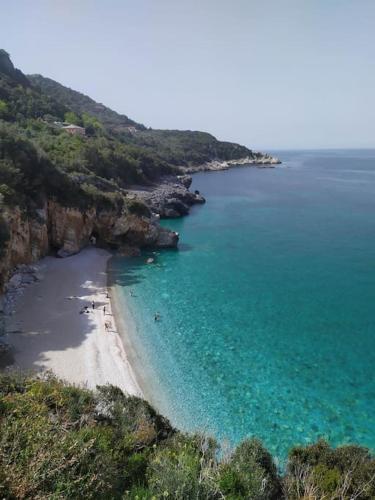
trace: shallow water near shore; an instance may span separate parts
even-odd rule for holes
[[[374,413],[375,405],[375,151],[303,151],[277,153],[284,163],[276,169],[238,168],[227,171],[195,174],[192,189],[198,189],[206,196],[207,204],[193,209],[191,216],[162,223],[180,233],[180,250],[157,252],[155,264],[145,264],[148,253],[134,259],[116,258],[111,261],[111,276],[115,283],[121,311],[129,325],[130,340],[137,354],[135,370],[140,374],[145,395],[178,427],[187,430],[204,430],[235,443],[247,436],[259,436],[273,454],[283,459],[291,445],[311,443],[322,436],[335,445],[353,442],[375,449]],[[161,314],[161,321],[153,321],[156,310]]]

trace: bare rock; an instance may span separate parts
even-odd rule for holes
[[[177,176],[178,181],[186,188],[189,189],[192,183],[192,176],[190,175],[181,175]]]
[[[187,175],[174,177],[172,176],[163,178],[161,182],[148,189],[141,189],[130,191],[131,195],[135,195],[139,198],[151,209],[152,213],[157,214],[163,218],[174,218],[186,215],[188,214],[191,206],[198,203],[205,203],[204,197],[198,193],[194,193],[188,190],[192,181],[191,176]]]
[[[187,215],[189,212],[189,206],[178,198],[170,198],[165,201],[165,202],[164,206],[162,210],[162,213],[164,217],[171,217]]]
[[[17,273],[12,276],[7,285],[7,290],[19,288],[22,284],[22,275],[21,273]]]
[[[181,215],[179,212],[172,208],[164,208],[162,214],[164,219],[165,218],[177,218],[181,216]]]
[[[159,248],[176,248],[178,244],[179,238],[179,237],[178,233],[169,230],[165,228],[160,228],[160,229],[156,245]]]

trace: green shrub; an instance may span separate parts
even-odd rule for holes
[[[235,450],[229,462],[223,465],[219,469],[219,486],[222,493],[230,498],[275,499],[280,498],[281,490],[281,486],[276,467],[270,454],[257,439],[250,439],[242,442]]]
[[[228,464],[224,464],[220,466],[219,471],[218,483],[220,492],[227,498],[230,498],[231,500],[235,500],[244,498],[246,494],[246,489],[243,483],[240,473]]]
[[[167,420],[159,416],[148,404],[137,398],[126,397],[119,389],[110,386],[102,388],[96,393],[64,384],[52,376],[42,380],[19,374],[0,375],[0,467],[1,493],[10,498],[120,498],[134,487],[146,487],[146,473],[150,454],[153,450],[152,443],[159,443],[173,431]]]
[[[130,490],[126,491],[124,497],[125,499],[134,500],[156,500],[156,498],[147,488],[140,486],[135,486]]]
[[[150,217],[151,213],[148,207],[142,202],[138,200],[134,199],[127,199],[126,202],[126,206],[129,212],[129,213],[140,216]]]
[[[366,448],[351,445],[339,447],[335,449],[331,447],[324,440],[307,447],[298,447],[291,450],[289,457],[286,476],[284,482],[288,498],[295,499],[300,498],[301,494],[314,494],[320,497],[343,499],[355,498],[361,500],[369,500],[375,498],[375,459]]]
[[[338,488],[342,480],[340,471],[336,468],[329,468],[323,464],[319,464],[312,468],[312,473],[314,480],[314,482],[321,493],[328,495],[333,495]]]
[[[149,488],[157,498],[169,497],[177,500],[188,499],[204,499],[217,498],[217,490],[214,483],[213,477],[215,474],[216,463],[215,459],[216,445],[213,441],[210,441],[199,436],[186,436],[178,433],[173,439],[168,441],[164,446],[156,450],[150,461],[147,475]]]
[[[4,119],[8,117],[9,111],[7,103],[4,100],[0,99],[0,118],[4,118]]]
[[[219,460],[219,450],[215,441],[204,436],[183,434],[177,431],[147,403],[138,398],[126,396],[119,388],[112,386],[99,387],[96,393],[65,384],[53,377],[35,378],[19,373],[0,374],[0,497],[8,499],[34,498],[63,499],[110,499],[155,500],[166,498],[179,500],[202,499],[255,500],[282,499],[289,500],[306,499],[369,500],[375,498],[375,460],[367,449],[356,446],[345,446],[334,449],[322,441],[311,446],[295,448],[290,453],[286,473],[280,477],[270,455],[257,439],[246,440],[238,446],[227,460]]]

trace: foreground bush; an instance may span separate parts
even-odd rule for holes
[[[305,448],[295,448],[290,452],[287,473],[285,480],[285,491],[286,497],[291,499],[306,498],[353,499],[362,500],[375,498],[375,462],[374,458],[367,449],[357,446],[344,446],[333,450],[324,440]]]
[[[245,440],[228,456],[222,456],[215,440],[199,435],[187,435],[174,430],[166,419],[156,413],[150,405],[139,398],[125,396],[118,388],[111,386],[100,387],[96,393],[64,384],[53,377],[40,379],[18,374],[0,375],[0,499],[114,499],[153,500],[165,498],[176,499],[260,499],[352,499],[365,500],[375,498],[375,460],[365,448],[350,446],[333,449],[324,441],[305,448],[296,448],[291,451],[284,477],[277,470],[271,456],[258,440]]]
[[[281,497],[280,479],[278,476],[276,468],[271,456],[257,439],[243,441],[234,452],[229,462],[219,467],[219,480],[220,490],[231,499],[249,498],[258,499],[264,498],[271,499],[276,499]]]
[[[2,376],[0,380],[0,463],[1,477],[0,496],[7,498],[50,498],[51,494],[56,498],[120,498],[127,487],[144,482],[147,453],[153,451],[153,446],[165,439],[174,432],[167,420],[159,416],[146,402],[134,397],[126,397],[119,389],[111,387],[99,388],[98,394],[66,385],[53,378],[41,380],[18,376]]]

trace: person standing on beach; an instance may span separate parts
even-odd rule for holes
[[[103,306],[103,312],[105,316],[106,313],[106,306]]]
[[[96,302],[92,301],[92,309],[95,309],[95,303]]]

